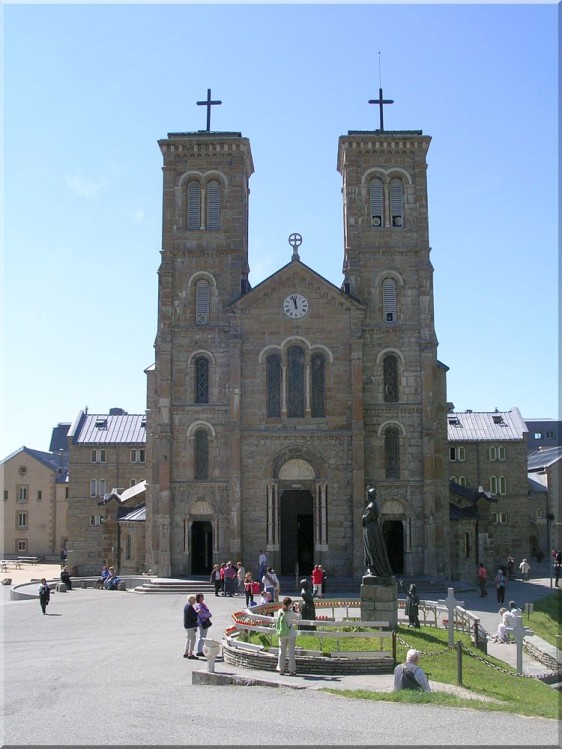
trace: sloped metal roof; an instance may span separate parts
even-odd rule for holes
[[[452,412],[447,414],[448,432],[448,441],[453,442],[484,441],[492,441],[497,442],[523,440],[529,432],[518,408],[514,408],[507,412]]]
[[[146,521],[146,508],[144,504],[133,508],[120,508],[118,512],[118,521],[130,521],[139,522]]]
[[[562,446],[555,446],[557,447],[543,448],[538,450],[528,456],[528,471],[532,472],[541,470],[555,463],[562,458]]]
[[[73,440],[75,444],[131,444],[142,445],[146,444],[146,418],[144,414],[89,414],[84,414]]]
[[[544,485],[533,479],[529,475],[528,480],[529,486],[532,491],[539,493],[548,493],[548,488]]]

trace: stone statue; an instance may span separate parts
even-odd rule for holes
[[[386,546],[379,520],[379,508],[376,499],[377,494],[374,487],[367,486],[367,499],[368,503],[362,518],[363,534],[365,554],[365,561],[367,569],[367,573],[374,576],[392,577],[393,573],[391,567],[388,557]]]
[[[310,590],[310,583],[308,579],[305,578],[300,581],[302,602],[300,611],[302,620],[315,620],[316,616],[315,611],[315,606],[313,596]],[[303,625],[299,625],[299,630],[310,630],[314,629],[314,625]]]

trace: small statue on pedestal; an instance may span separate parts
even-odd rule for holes
[[[316,616],[315,611],[315,606],[313,596],[310,590],[310,582],[305,578],[300,581],[301,589],[301,597],[302,601],[300,613],[301,613],[301,619],[308,620],[315,620]],[[314,629],[314,625],[305,625],[299,624],[299,630],[310,630]]]

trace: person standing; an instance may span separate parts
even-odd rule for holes
[[[41,608],[43,614],[46,614],[46,608],[50,601],[50,589],[47,583],[45,578],[42,578],[40,584],[38,591],[39,593],[39,600]]]
[[[196,601],[194,605],[195,610],[197,613],[199,638],[196,651],[197,657],[203,657],[203,641],[206,636],[206,630],[210,627],[211,612],[204,601],[204,594],[199,592],[196,596]]]
[[[507,574],[506,576],[508,581],[511,580],[515,579],[515,574],[514,570],[515,566],[515,561],[513,556],[509,555],[508,554],[507,563]]]
[[[261,548],[260,550],[258,560],[258,580],[261,580],[266,571],[267,561],[267,557]]]
[[[525,557],[520,564],[519,567],[521,571],[523,581],[528,581],[529,579],[530,565]]]
[[[276,618],[276,630],[279,640],[279,644],[278,661],[276,670],[282,675],[285,673],[286,660],[288,656],[289,676],[296,676],[296,661],[295,656],[296,632],[300,616],[297,605],[295,605],[290,597],[284,597],[282,607],[278,610]]]
[[[268,567],[262,578],[262,584],[265,590],[270,596],[270,600],[273,601],[277,599],[275,597],[276,593],[276,589],[279,585],[278,579],[272,568]]]
[[[237,564],[237,581],[238,593],[243,596],[244,593],[245,568],[240,560]]]
[[[251,603],[254,603],[253,584],[253,577],[251,572],[247,572],[245,576],[244,583],[244,590],[246,602],[246,607],[249,607]]]
[[[411,648],[407,653],[405,662],[396,667],[394,673],[394,692],[399,691],[405,688],[416,689],[424,691],[432,692],[426,675],[419,665],[420,651]]]
[[[478,574],[478,580],[480,588],[480,597],[487,597],[486,583],[487,585],[487,571],[483,563],[480,562],[478,571],[477,576]]]
[[[220,573],[220,569],[218,564],[214,564],[213,569],[210,576],[210,580],[214,585],[214,593],[217,598],[222,587],[222,582]]]
[[[503,604],[505,599],[506,579],[502,569],[500,568],[497,573],[494,581],[496,589],[497,597],[497,602]]]
[[[228,561],[224,571],[224,595],[230,597],[234,596],[234,589],[235,579],[237,579],[237,570],[233,565],[232,561]]]
[[[322,569],[322,578],[321,593],[323,598],[325,597],[326,591],[326,583],[328,575],[325,569],[321,564],[320,566],[321,571]]]
[[[194,605],[196,602],[196,595],[189,595],[183,611],[184,619],[184,627],[186,631],[186,640],[185,649],[183,657],[191,659],[197,659],[193,652],[195,647],[197,626],[198,626],[198,615]]]
[[[313,595],[319,598],[323,597],[322,596],[322,580],[323,578],[321,566],[316,564],[312,571],[311,577],[313,589]]]

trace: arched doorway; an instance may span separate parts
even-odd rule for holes
[[[280,553],[281,569],[277,571],[284,575],[294,575],[298,564],[299,575],[310,575],[314,563],[313,518],[313,500],[311,492],[307,490],[287,490],[282,493],[280,505],[280,531],[281,544]]]
[[[191,528],[191,572],[194,574],[202,574],[209,573],[212,568],[212,526],[210,521],[193,521]]]
[[[387,549],[390,564],[394,574],[400,574],[404,572],[404,530],[402,521],[398,520],[387,520],[383,522],[383,534]]]

